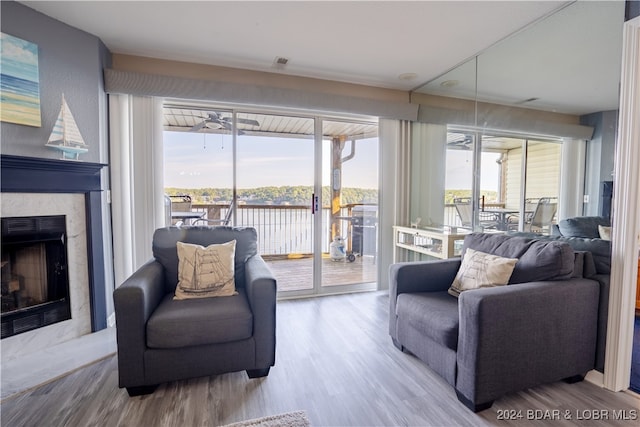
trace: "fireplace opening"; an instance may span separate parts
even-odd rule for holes
[[[67,257],[66,218],[62,216],[9,217],[1,219],[1,339],[66,320],[71,319]]]

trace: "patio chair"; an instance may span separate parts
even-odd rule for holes
[[[191,212],[192,206],[192,200],[190,195],[177,195],[173,196],[168,196],[171,201],[171,212]],[[172,225],[182,225],[183,220],[174,218],[172,221]]]
[[[530,220],[525,221],[524,231],[540,233],[550,230],[551,225],[553,224],[553,220],[557,211],[557,199],[553,198],[544,197],[540,198],[533,213]]]
[[[530,223],[535,211],[538,204],[539,200],[538,198],[525,198],[525,205],[524,220],[525,224]],[[516,231],[518,230],[520,215],[518,214],[512,214],[507,217],[506,221],[507,225],[507,229],[511,231]]]
[[[454,198],[454,205],[461,221],[462,227],[467,228],[472,228],[473,206],[472,208],[471,198]],[[498,221],[496,215],[485,211],[479,213],[479,217],[480,225],[485,229],[497,227]]]
[[[194,225],[217,225],[228,226],[230,223],[235,206],[235,200],[232,200],[229,205],[226,213],[224,218],[220,219],[212,219],[200,218],[194,221]]]

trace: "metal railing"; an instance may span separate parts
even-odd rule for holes
[[[259,253],[263,255],[276,255],[307,254],[313,253],[313,216],[309,206],[297,205],[274,205],[238,204],[236,208],[235,219],[232,224],[238,226],[247,226],[254,227],[258,233]],[[220,219],[224,218],[229,208],[229,204],[213,204],[194,203],[191,210],[204,213],[203,219]],[[323,229],[328,231],[322,233],[322,242],[321,247],[323,252],[329,252],[330,239],[329,235],[330,225],[330,207],[322,207],[322,223]],[[461,227],[461,221],[453,204],[445,204],[444,211],[444,225]],[[358,204],[350,204],[341,207],[340,217],[352,217],[353,209]],[[486,211],[497,208],[505,207],[502,203],[488,203],[484,205]],[[347,220],[342,223],[344,237],[346,238],[348,227]]]
[[[258,234],[259,254],[264,255],[277,255],[308,254],[313,253],[313,215],[309,206],[295,205],[273,205],[239,204],[236,207],[235,218],[232,222],[233,225],[254,227]],[[224,218],[229,208],[229,204],[207,204],[194,203],[191,210],[204,213],[203,219],[217,219]],[[330,230],[330,207],[322,207],[322,222],[324,230]],[[351,217],[355,204],[350,204],[341,207],[339,217]],[[330,239],[328,233],[322,233],[322,252],[329,252]],[[348,225],[343,224],[343,234],[346,234]]]

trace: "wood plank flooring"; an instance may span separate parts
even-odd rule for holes
[[[561,382],[538,387],[501,398],[488,410],[475,415],[459,403],[452,388],[415,357],[401,352],[393,346],[387,332],[388,296],[383,292],[365,293],[281,301],[277,305],[277,359],[269,377],[250,381],[244,372],[207,377],[163,384],[150,396],[129,398],[126,391],[117,387],[117,365],[115,356],[76,371],[65,377],[2,402],[0,409],[2,426],[215,426],[290,411],[305,410],[313,426],[552,426],[636,426],[638,421],[613,421],[613,409],[628,415],[640,414],[640,401],[636,395],[610,392],[588,382],[569,385]],[[527,411],[550,411],[558,409],[563,416],[558,420],[527,419]],[[607,411],[609,420],[583,420],[596,411]],[[500,420],[499,416],[510,410],[522,414],[523,419]],[[573,419],[564,419],[567,412]]]

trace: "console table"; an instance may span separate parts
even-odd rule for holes
[[[393,226],[394,234],[394,243],[397,248],[402,248],[410,251],[427,255],[443,259],[460,256],[464,238],[470,231],[460,229],[454,227],[432,228],[416,228],[401,226]],[[396,255],[394,252],[394,262],[396,262]]]

